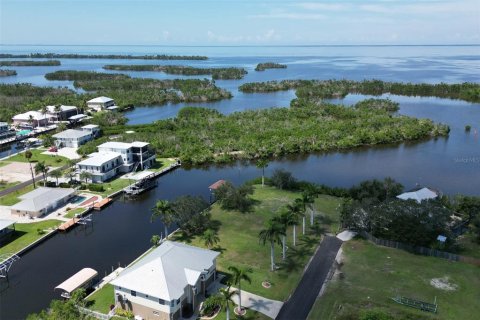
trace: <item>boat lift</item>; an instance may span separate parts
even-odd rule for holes
[[[8,279],[8,273],[11,267],[14,262],[19,260],[20,258],[18,255],[14,254],[2,254],[4,255],[0,255],[0,261],[2,261],[0,264],[0,278],[4,278]]]

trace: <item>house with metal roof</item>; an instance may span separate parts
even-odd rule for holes
[[[77,172],[79,179],[82,172],[88,172],[91,176],[90,181],[94,183],[101,183],[113,178],[120,173],[122,168],[123,164],[122,156],[118,153],[112,152],[97,152],[89,155],[88,158],[78,163],[77,164]]]
[[[69,106],[63,105],[57,106],[49,105],[51,106],[46,106],[47,114],[48,117],[53,118],[57,121],[63,121],[68,120],[69,117],[77,115],[79,112],[78,108],[75,106]]]
[[[15,115],[12,119],[14,125],[29,125],[33,127],[45,126],[47,125],[49,121],[49,117],[47,117],[47,115],[37,111],[29,111],[24,113]]]
[[[160,246],[132,265],[123,270],[118,277],[111,282],[114,287],[115,301],[117,305],[124,309],[132,312],[143,319],[179,319],[182,315],[182,309],[196,307],[200,300],[201,295],[205,294],[206,288],[216,279],[216,259],[220,253],[172,241],[165,241]]]
[[[87,103],[87,107],[96,111],[100,111],[108,109],[115,106],[115,101],[111,98],[103,96],[88,100]]]
[[[82,130],[70,129],[63,131],[52,136],[55,140],[55,145],[58,147],[66,147],[77,148],[81,145],[93,139],[91,132]]]
[[[22,200],[11,207],[11,214],[15,215],[35,217],[40,217],[51,212],[64,205],[75,195],[75,190],[71,188],[56,188],[41,187],[18,197]]]
[[[397,196],[398,199],[407,200],[414,200],[420,203],[425,200],[427,200],[434,199],[438,197],[438,193],[428,188],[425,187],[420,189],[413,191],[403,193]]]

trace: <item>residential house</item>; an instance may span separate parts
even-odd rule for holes
[[[69,106],[61,105],[57,107],[55,106],[48,106],[46,107],[47,111],[47,117],[52,118],[57,121],[64,121],[68,120],[69,117],[77,115],[79,112],[78,108],[75,106]]]
[[[28,112],[16,115],[12,118],[13,124],[19,126],[36,128],[35,127],[45,126],[47,125],[49,121],[49,117],[47,117],[47,115],[37,111],[28,111]]]
[[[13,137],[16,135],[15,131],[11,130],[7,122],[0,122],[0,140],[5,140]]]
[[[88,172],[91,176],[90,181],[94,183],[101,183],[111,179],[121,172],[120,168],[123,166],[123,162],[121,154],[113,152],[100,152],[96,153],[90,154],[88,158],[78,163],[77,164],[77,173],[79,180],[81,172]]]
[[[220,253],[176,242],[165,241],[158,247],[132,265],[123,270],[111,283],[114,287],[115,300],[116,306],[130,311],[136,316],[146,320],[154,319],[162,320],[179,319],[182,315],[182,310],[186,308],[191,309],[198,306],[201,297],[205,295],[206,289],[216,278],[216,259]]]
[[[89,132],[94,138],[98,137],[100,133],[100,128],[98,125],[90,124],[81,127],[81,130]]]
[[[64,147],[77,148],[81,145],[93,139],[93,137],[90,131],[79,130],[71,129],[63,131],[52,136],[55,140],[55,145],[58,147]]]
[[[64,205],[73,197],[75,196],[75,190],[71,188],[56,188],[40,187],[19,197],[22,201],[12,206],[11,207],[11,214],[15,215],[35,217],[40,217],[51,212]]]
[[[431,189],[424,187],[425,188],[411,190],[413,191],[403,193],[397,196],[398,199],[407,200],[414,200],[420,203],[424,200],[428,200],[437,198],[439,193]]]
[[[115,106],[115,101],[111,98],[103,96],[88,100],[87,103],[87,107],[96,111],[108,110]]]

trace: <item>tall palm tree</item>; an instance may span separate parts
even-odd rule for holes
[[[284,230],[284,234],[282,236],[282,260],[286,260],[286,232],[288,228],[289,227],[294,225],[297,221],[296,217],[289,211],[284,211],[278,216],[274,217],[277,221],[279,223],[283,226]]]
[[[295,247],[296,243],[296,225],[298,224],[298,220],[301,215],[302,208],[297,201],[296,201],[291,204],[288,204],[286,207],[292,216],[293,226],[293,244]]]
[[[228,266],[228,270],[232,271],[233,275],[233,277],[232,282],[238,286],[239,307],[239,311],[243,310],[241,302],[241,280],[246,281],[251,284],[251,279],[248,273],[252,273],[252,269],[250,268],[238,268],[234,266],[230,266],[229,268]]]
[[[265,172],[265,168],[268,167],[268,163],[269,163],[267,159],[259,159],[256,163],[257,168],[262,169],[262,188],[264,185],[264,180]]]
[[[211,229],[207,229],[202,235],[201,237],[204,241],[204,242],[208,249],[210,249],[220,241],[220,239],[215,231]]]
[[[35,177],[34,172],[32,166],[31,159],[33,155],[31,151],[30,150],[26,150],[28,151],[25,151],[25,158],[28,160],[30,168],[33,184],[34,189],[36,188],[35,183]]]
[[[312,206],[313,202],[314,204],[314,200],[313,198],[309,192],[304,191],[303,193],[302,191],[301,197],[297,199],[297,202],[301,205],[303,209],[302,222],[302,232],[303,236],[305,234],[306,214],[307,208],[309,208],[313,213]]]
[[[79,176],[80,180],[85,180],[85,183],[87,183],[88,179],[92,179],[92,174],[90,172],[86,171],[82,171]]]
[[[271,271],[274,271],[275,267],[274,258],[274,247],[275,243],[281,243],[281,236],[285,234],[285,231],[283,227],[280,223],[274,219],[272,219],[267,222],[266,228],[260,231],[259,236],[260,240],[265,246],[266,242],[270,242],[271,248]]]
[[[218,306],[222,309],[225,309],[226,313],[226,320],[230,320],[230,311],[229,307],[230,303],[234,304],[232,297],[237,293],[235,290],[231,291],[229,286],[226,288],[220,288],[218,294],[214,295],[211,296],[204,301],[204,307],[208,306],[214,308]]]
[[[165,238],[167,238],[168,234],[168,227],[175,221],[174,216],[173,209],[172,211],[171,204],[166,200],[158,200],[153,208],[151,209],[152,213],[151,218],[151,222],[152,222],[157,218],[161,218],[162,221],[164,225],[165,234]]]
[[[61,171],[59,170],[55,170],[50,173],[50,176],[56,178],[56,184],[58,187],[58,179],[63,175]]]
[[[305,193],[310,197],[311,203],[308,203],[308,207],[310,208],[310,225],[312,226],[314,222],[315,207],[314,202],[315,204],[315,198],[317,198],[320,192],[319,188],[313,185],[308,185],[304,192]]]
[[[28,119],[28,123],[32,126],[33,129],[34,127],[34,119],[32,115],[30,114]]]
[[[44,117],[45,119],[46,114],[48,111],[48,110],[47,106],[43,106],[40,111],[41,113]],[[47,122],[48,124],[48,121]]]
[[[35,174],[37,174],[42,173],[44,182],[45,184],[48,170],[48,166],[45,165],[45,162],[39,162],[35,165],[34,170],[35,168]]]

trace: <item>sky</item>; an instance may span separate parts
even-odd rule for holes
[[[238,0],[65,0],[0,0],[0,44],[69,45],[282,45],[328,45],[423,44],[480,44],[480,0],[358,0],[340,1]]]

